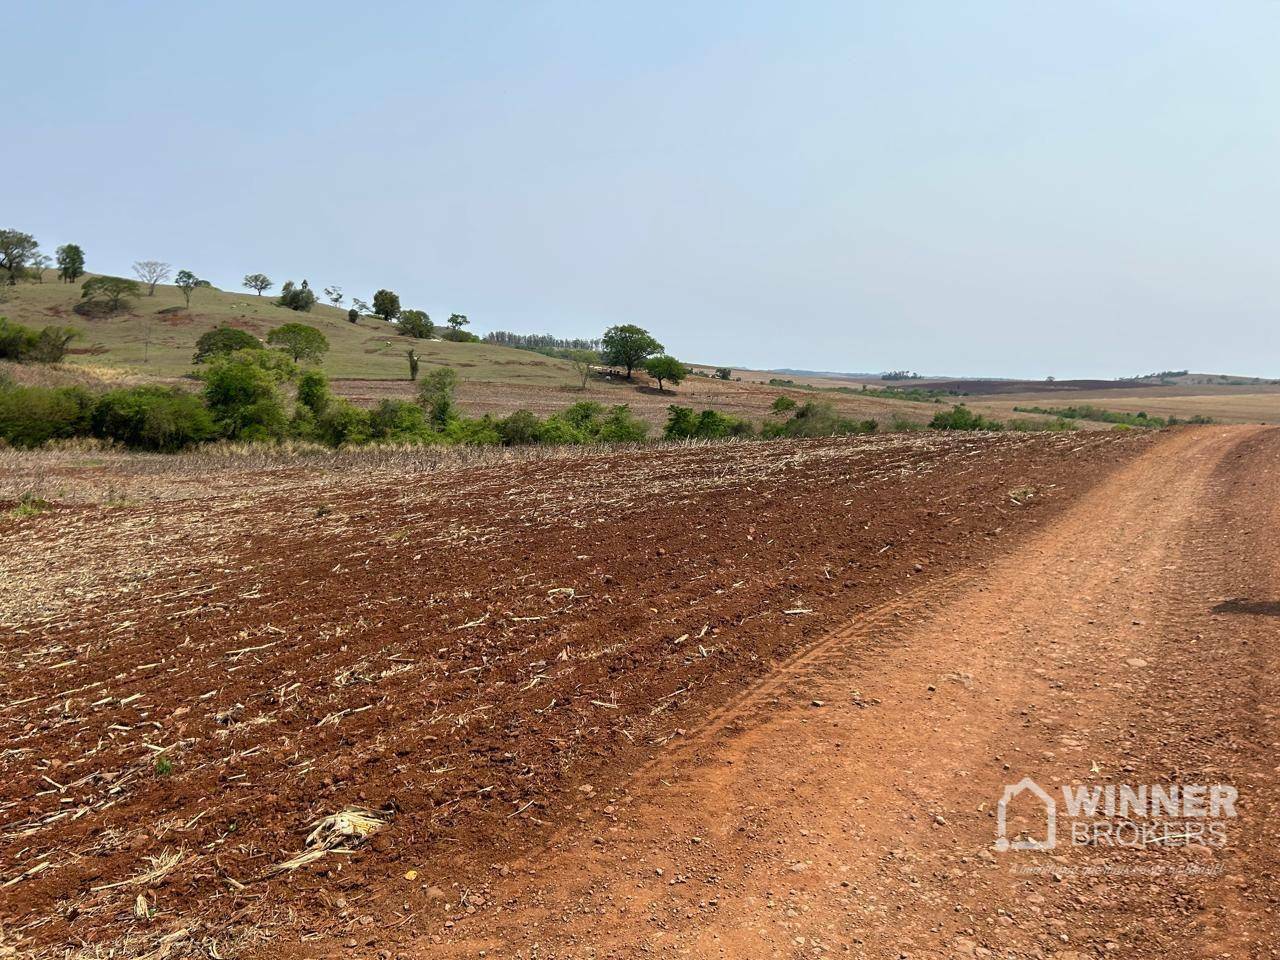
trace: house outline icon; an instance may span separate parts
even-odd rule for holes
[[[1042,851],[1051,850],[1056,847],[1056,802],[1053,797],[1031,778],[1025,777],[1016,784],[1006,785],[997,807],[997,839],[995,845],[997,851],[1004,852],[1011,850],[1031,850]],[[1007,824],[1007,809],[1010,801],[1029,791],[1041,802],[1045,809],[1047,826],[1045,839],[1009,840],[1006,834]]]

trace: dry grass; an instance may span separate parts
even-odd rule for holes
[[[321,303],[305,315],[277,306],[271,296],[258,297],[249,291],[202,289],[194,293],[189,313],[178,289],[167,284],[157,287],[155,297],[143,296],[135,300],[129,311],[116,317],[86,318],[73,312],[80,299],[80,286],[48,282],[41,284],[25,283],[5,290],[8,300],[0,305],[0,316],[34,327],[54,324],[76,328],[86,335],[73,345],[72,363],[117,367],[151,378],[176,378],[191,371],[195,342],[201,333],[225,323],[239,327],[263,339],[271,328],[290,322],[304,322],[322,329],[332,345],[323,368],[335,377],[406,378],[408,369],[404,351],[412,346],[422,356],[423,372],[441,364],[454,367],[462,379],[565,385],[575,380],[569,364],[529,352],[488,345],[414,340],[398,336],[392,325],[366,316],[353,326],[344,311]]]

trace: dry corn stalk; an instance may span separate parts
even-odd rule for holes
[[[320,859],[330,853],[350,853],[359,845],[388,824],[390,817],[390,811],[376,811],[352,807],[324,817],[314,825],[305,842],[307,849],[297,856],[273,867],[269,873],[292,871]]]

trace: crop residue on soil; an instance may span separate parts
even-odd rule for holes
[[[31,518],[2,520],[0,646],[5,655],[0,800],[0,919],[12,943],[55,954],[70,942],[125,943],[149,950],[180,930],[195,943],[271,929],[296,939],[349,929],[354,903],[393,879],[423,875],[396,893],[396,903],[429,912],[437,882],[460,882],[572,817],[574,799],[620,778],[788,654],[876,602],[987,557],[1001,540],[1037,522],[1151,439],[1107,434],[933,435],[729,444],[540,456],[451,468],[415,469],[410,456],[373,467],[228,466],[216,475],[167,477],[154,459],[40,469],[48,510]],[[378,826],[314,840],[316,825],[349,810],[366,811]],[[19,489],[37,462],[28,456],[0,463],[0,489]],[[118,481],[123,494],[102,505],[56,491],[87,485],[106,489]]]

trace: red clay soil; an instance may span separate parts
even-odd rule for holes
[[[211,477],[208,489],[146,502],[97,505],[55,495],[78,472],[109,488],[111,466],[44,471],[51,510],[0,522],[0,647],[4,654],[0,804],[0,943],[34,956],[63,956],[67,947],[115,948],[115,956],[234,956],[239,952],[415,956],[521,916],[540,901],[494,894],[522,855],[527,869],[554,843],[620,815],[612,802],[645,764],[668,755],[708,717],[841,626],[987,568],[1134,459],[1173,440],[1112,434],[927,435],[581,452],[458,469],[294,469]],[[283,873],[318,819],[354,805],[375,811],[389,823],[366,843]],[[503,953],[514,934],[499,933],[478,948]],[[148,467],[147,484],[161,487],[164,468]]]
[[[1153,445],[1032,531],[1005,541],[997,559],[970,565],[863,612],[791,656],[653,758],[626,782],[578,802],[578,817],[533,850],[493,871],[483,891],[447,886],[434,912],[408,902],[386,920],[391,894],[351,902],[351,936],[339,946],[273,950],[276,956],[510,957],[923,958],[1221,958],[1256,960],[1280,956],[1280,787],[1274,750],[1280,741],[1280,540],[1280,430],[1233,426],[1182,432]],[[1006,789],[1028,777],[1058,797],[1056,846],[1046,851],[1001,849],[995,808]],[[1234,789],[1236,801],[1217,810],[1212,802],[1144,813],[1142,795],[1218,784]],[[1098,794],[1124,785],[1138,798],[1137,812],[1072,813],[1062,791]],[[1028,793],[1011,808],[1009,837],[1046,837],[1045,809]],[[387,924],[369,936],[358,917],[372,915]]]

